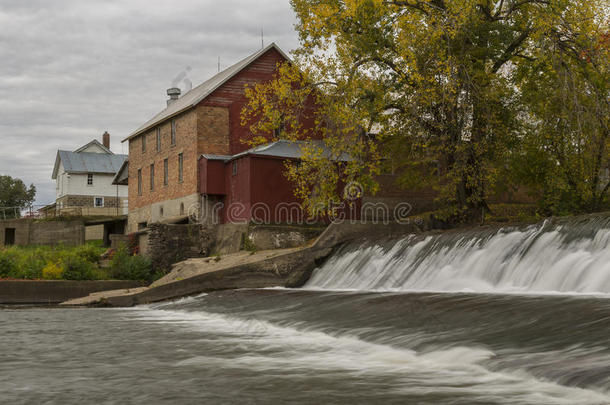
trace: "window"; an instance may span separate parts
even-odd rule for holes
[[[151,192],[154,191],[154,179],[155,167],[154,163],[150,165],[150,190]]]
[[[164,159],[164,186],[167,186],[168,184],[168,159]]]
[[[138,191],[138,195],[142,196],[142,170],[140,169],[138,169],[137,175]]]
[[[161,129],[159,128],[157,128],[156,133],[156,148],[158,152],[161,151]]]
[[[88,174],[87,177],[87,184],[88,186],[92,186],[93,184],[93,174]]]
[[[94,197],[94,207],[104,207],[104,198],[102,197]]]
[[[176,143],[176,121],[174,118],[171,122],[171,145],[175,145]]]
[[[178,155],[178,166],[179,164],[178,172],[179,182],[182,182],[183,180],[183,154],[181,153],[179,154]]]
[[[160,217],[163,217],[164,215],[164,210],[162,206],[160,208]]]
[[[147,228],[147,222],[142,222],[138,223],[138,230],[143,230]]]
[[[238,172],[237,161],[233,161],[232,168],[232,175],[237,175]]]
[[[142,135],[142,142],[141,140],[142,144],[142,152],[146,152],[146,135]]]
[[[181,203],[180,206],[180,215],[184,215],[185,212],[184,203]]]

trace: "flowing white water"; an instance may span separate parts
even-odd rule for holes
[[[525,371],[509,373],[492,371],[481,364],[496,354],[483,347],[454,346],[422,353],[411,350],[363,341],[355,336],[337,336],[321,331],[301,329],[297,326],[279,326],[257,319],[243,319],[200,311],[194,312],[141,308],[130,313],[131,318],[140,322],[167,325],[203,335],[198,342],[218,342],[219,335],[223,345],[241,348],[245,354],[232,357],[230,367],[242,370],[249,370],[258,374],[271,374],[280,373],[284,377],[291,376],[296,380],[307,375],[325,375],[327,379],[339,375],[354,379],[366,379],[382,378],[394,394],[425,395],[433,391],[436,395],[469,395],[474,401],[493,402],[563,404],[600,404],[610,401],[608,394],[590,390],[560,385],[553,382],[540,380]],[[175,362],[174,367],[227,367],[227,359],[224,351],[211,350],[207,353]],[[211,341],[208,336],[212,330],[215,335]],[[402,336],[407,341],[410,336]]]
[[[547,222],[522,229],[508,228],[493,232],[485,231],[456,232],[422,238],[411,236],[384,246],[380,245],[356,246],[347,247],[333,256],[320,268],[315,271],[305,288],[407,291],[463,291],[486,292],[547,292],[605,294],[610,293],[610,218],[602,217],[555,224]]]

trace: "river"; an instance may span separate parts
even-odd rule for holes
[[[610,220],[597,218],[564,223],[545,223],[530,227],[458,232],[347,246],[336,252],[314,275],[303,289],[236,290],[211,293],[170,302],[124,309],[3,308],[0,312],[0,402],[9,404],[52,403],[62,404],[257,403],[358,404],[362,403],[441,404],[610,404]]]

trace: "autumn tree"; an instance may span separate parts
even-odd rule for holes
[[[301,165],[289,168],[289,177],[298,184],[297,192],[310,207],[336,197],[339,181],[357,181],[370,194],[377,190],[376,176],[389,164],[400,173],[402,184],[420,183],[436,187],[449,210],[447,216],[460,220],[478,217],[487,210],[487,199],[491,191],[519,152],[535,108],[525,108],[520,92],[521,65],[530,66],[539,56],[543,39],[579,21],[571,16],[577,8],[594,14],[601,6],[584,0],[449,0],[290,0],[298,18],[297,28],[302,46],[294,52],[294,63],[283,65],[275,81],[248,89],[249,104],[243,113],[243,120],[257,134],[272,134],[287,139],[310,139],[316,134],[323,136],[330,153],[324,153],[313,142]],[[315,128],[309,129],[300,124],[306,99],[315,99]],[[351,157],[349,163],[337,164],[338,156]]]
[[[581,22],[577,24],[560,24],[552,28],[547,35],[538,42],[538,46],[532,53],[532,62],[520,65],[517,77],[527,118],[528,127],[523,139],[522,152],[515,156],[511,165],[518,181],[526,185],[537,194],[540,207],[545,214],[561,214],[601,210],[607,202],[610,189],[610,38],[606,16],[593,9],[568,10],[572,13],[563,18]]]
[[[35,186],[33,184],[28,187],[24,184],[22,180],[6,175],[0,175],[0,215],[3,217],[19,217],[20,210],[31,206],[35,198],[36,190]]]

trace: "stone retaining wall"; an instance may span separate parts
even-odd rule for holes
[[[146,249],[148,256],[152,259],[153,271],[168,271],[172,264],[191,258],[207,256],[209,253],[213,230],[201,225],[195,224],[162,224],[157,223],[149,225],[147,233],[147,247]]]

